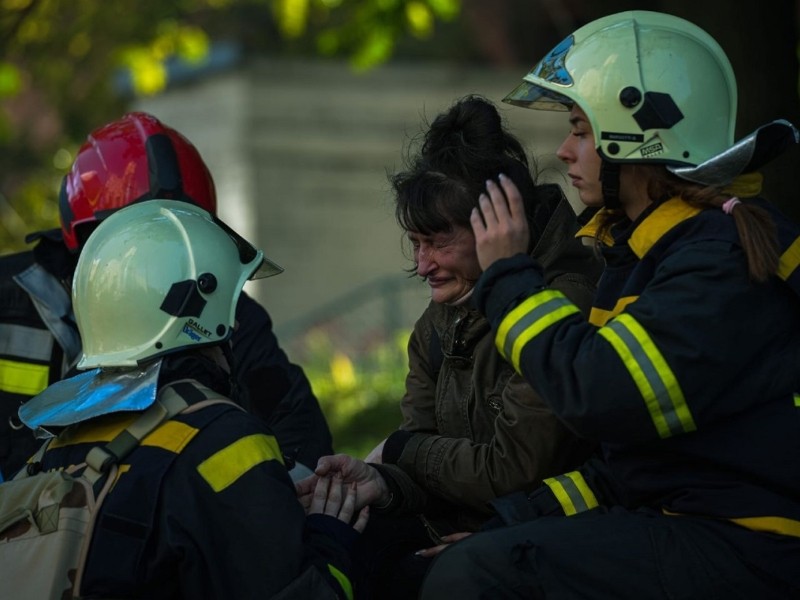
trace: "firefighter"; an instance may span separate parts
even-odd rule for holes
[[[51,385],[22,406],[19,416],[25,425],[43,436],[56,436],[28,465],[27,474],[65,469],[78,476],[88,463],[96,495],[104,499],[94,523],[76,597],[135,598],[345,598],[351,596],[349,548],[366,523],[366,512],[354,514],[356,489],[323,483],[308,518],[295,497],[294,488],[276,440],[264,423],[232,402],[207,402],[228,397],[235,384],[231,378],[229,341],[235,327],[235,308],[245,282],[278,274],[283,270],[207,211],[187,202],[156,199],[127,206],[103,220],[86,242],[75,271],[72,300],[83,349],[77,368],[81,373]],[[158,426],[129,452],[119,449],[128,447],[138,425],[136,418],[171,392],[182,397],[189,408]],[[111,490],[104,493],[107,477],[112,477]]]
[[[52,383],[72,372],[82,347],[75,325],[69,293],[72,275],[83,244],[100,221],[121,207],[155,197],[188,201],[216,214],[217,200],[213,178],[195,146],[180,133],[148,113],[134,112],[94,130],[79,150],[69,173],[63,179],[59,200],[61,228],[29,235],[29,240],[38,242],[32,250],[0,258],[0,437],[0,476],[10,477],[36,450],[38,443],[20,423],[16,415],[20,405]],[[288,360],[273,331],[271,318],[265,309],[243,292],[237,306],[238,327],[232,337],[238,386],[237,401],[270,425],[288,459],[297,465],[292,474],[308,474],[320,456],[332,453],[332,438],[320,406],[302,369]]]
[[[609,15],[576,30],[537,64],[505,101],[530,108],[567,110],[571,130],[557,151],[583,203],[601,209],[581,233],[594,239],[606,263],[588,324],[564,295],[545,286],[539,264],[523,253],[529,238],[518,191],[507,176],[489,184],[471,218],[483,274],[475,289],[477,304],[493,325],[497,347],[571,429],[601,443],[602,456],[575,471],[547,479],[538,490],[497,500],[495,526],[446,548],[432,567],[421,597],[630,598],[787,598],[800,596],[800,324],[800,229],[761,197],[759,167],[797,140],[797,130],[787,121],[774,121],[734,143],[737,90],[733,71],[721,47],[704,31],[681,18],[643,10]]]

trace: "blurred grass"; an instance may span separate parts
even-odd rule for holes
[[[301,363],[331,429],[335,451],[362,458],[390,433],[398,428],[401,421],[400,402],[404,392],[407,369],[407,345],[410,331],[398,331],[387,339],[376,340],[357,350],[343,348],[337,344],[335,335],[320,329],[307,333],[303,342],[304,351]]]

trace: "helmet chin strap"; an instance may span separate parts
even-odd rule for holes
[[[229,398],[235,402],[240,403],[240,386],[239,386],[235,359],[230,342],[231,341],[227,341],[221,345],[221,350],[227,362],[230,384],[230,389]]]
[[[603,159],[601,163],[600,176],[604,206],[609,209],[620,209],[621,205],[619,197],[620,183],[620,163],[613,163],[607,160]]]

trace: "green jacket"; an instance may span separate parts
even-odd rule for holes
[[[401,428],[387,439],[383,456],[384,464],[378,466],[395,494],[389,511],[424,513],[440,532],[476,530],[491,514],[488,504],[495,497],[519,490],[533,490],[542,480],[582,463],[594,449],[594,444],[577,438],[553,414],[542,400],[497,351],[488,321],[470,304],[450,306],[431,302],[416,324],[409,341],[409,371],[401,406],[403,421]],[[549,284],[562,291],[588,313],[601,266],[590,250],[573,237],[578,228],[573,209],[561,195],[555,200],[543,234],[531,254],[545,265]]]

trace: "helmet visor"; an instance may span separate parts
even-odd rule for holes
[[[255,269],[248,279],[252,280],[264,278],[276,275],[282,273],[284,269],[269,259],[263,256],[263,252],[257,249],[251,244],[216,216],[212,216],[215,223],[226,233],[236,246],[239,256],[240,262],[244,265],[254,264]]]
[[[542,110],[565,111],[570,110],[574,102],[567,96],[525,81],[505,97],[503,98],[503,102],[510,104],[532,109]]]
[[[553,48],[524,78],[524,82],[504,98],[503,102],[532,109],[566,111],[575,103],[567,96],[557,92],[555,88],[562,87],[567,88],[573,86],[574,81],[565,65],[565,60],[568,52],[574,45],[574,36],[570,35]]]

